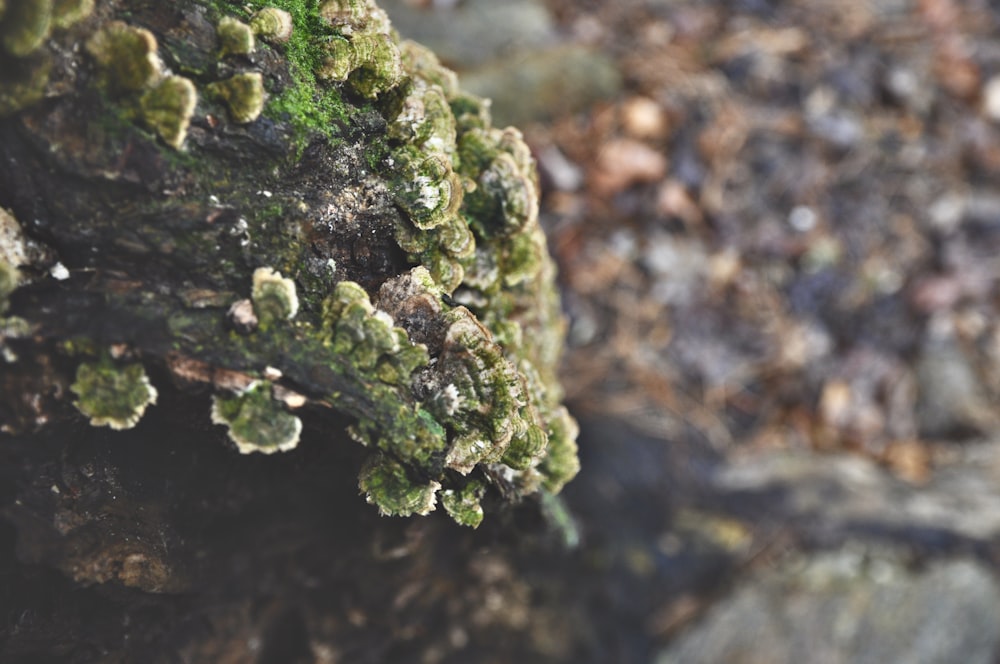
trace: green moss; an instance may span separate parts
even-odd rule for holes
[[[331,34],[330,28],[321,21],[315,3],[307,0],[275,0],[271,2],[256,1],[247,3],[216,1],[212,3],[221,15],[249,20],[259,10],[270,7],[287,12],[292,21],[292,30],[286,42],[274,44],[274,48],[282,50],[289,63],[290,82],[287,86],[271,95],[262,111],[269,117],[290,123],[295,131],[294,143],[299,153],[316,135],[336,139],[340,130],[349,120],[349,109],[343,102],[340,90],[334,87],[321,85],[317,80],[315,72],[324,57],[323,45]]]
[[[147,406],[156,402],[157,392],[150,383],[141,364],[136,363],[120,366],[106,356],[99,361],[82,363],[77,369],[75,382],[69,387],[78,397],[74,404],[79,411],[90,418],[90,424],[94,426],[108,426],[114,429],[130,429],[138,423]]]

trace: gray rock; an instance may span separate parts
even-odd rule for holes
[[[463,87],[469,91],[492,100],[493,117],[498,127],[510,124],[519,125],[581,110],[599,101],[613,97],[622,89],[622,79],[614,62],[607,54],[581,46],[567,45],[543,50],[531,51],[498,60],[487,66],[463,73],[461,78]]]
[[[985,390],[978,378],[972,364],[955,341],[951,339],[927,341],[916,366],[919,397],[917,415],[920,435],[926,437],[945,437],[987,433],[997,426],[997,418],[992,407],[984,396]]]
[[[717,469],[711,481],[713,488],[723,494],[764,497],[765,504],[759,508],[766,515],[799,524],[805,530],[815,533],[843,533],[845,537],[860,530],[871,533],[895,533],[904,539],[908,533],[934,532],[955,540],[990,541],[1000,537],[1000,441],[970,445],[962,458],[936,469],[926,486],[915,486],[897,479],[867,459],[850,455],[819,455],[807,452],[777,452],[735,462]]]
[[[700,623],[685,633],[655,658],[656,664],[882,664],[893,662],[912,664],[993,664],[1000,647],[1000,590],[987,568],[969,560],[943,561],[914,572],[908,569],[905,559],[891,552],[848,549],[797,560],[750,580],[711,610]]]
[[[468,0],[453,7],[422,9],[414,7],[403,0],[382,0],[379,4],[389,15],[394,27],[405,37],[419,42],[429,47],[449,66],[459,70],[473,68],[513,52],[537,48],[552,42],[554,31],[553,20],[543,3],[536,0]]]
[[[611,57],[596,50],[568,44],[558,45],[553,19],[544,4],[536,0],[468,0],[451,7],[419,9],[401,0],[384,0],[381,4],[402,36],[422,43],[434,50],[445,64],[459,72],[464,89],[492,100],[494,125],[521,125],[584,109],[595,102],[615,96],[622,88],[621,76]]]

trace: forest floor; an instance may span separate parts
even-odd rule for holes
[[[469,88],[493,98],[498,120],[522,127],[537,156],[544,190],[543,217],[560,270],[570,328],[564,376],[571,407],[582,423],[582,474],[565,492],[584,539],[580,559],[557,581],[574,635],[561,642],[581,661],[730,662],[995,662],[1000,654],[1000,511],[1000,38],[1000,8],[985,0],[886,0],[596,1],[418,2],[386,2],[400,31],[436,48]]]

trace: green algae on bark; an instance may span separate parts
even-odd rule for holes
[[[22,230],[54,242],[69,279],[36,281],[29,292],[10,288],[11,313],[32,324],[39,347],[69,341],[93,350],[123,348],[151,373],[187,388],[212,390],[211,421],[224,425],[241,452],[288,450],[335,411],[354,421],[330,439],[360,442],[369,452],[358,486],[382,514],[426,514],[440,503],[457,522],[474,527],[483,519],[482,499],[490,492],[507,499],[560,489],[578,470],[575,423],[562,405],[556,370],[564,332],[550,259],[538,220],[538,184],[529,150],[516,130],[492,128],[487,103],[460,91],[455,76],[422,46],[398,40],[384,13],[371,1],[177,2],[175,12],[119,12],[113,0],[75,27],[87,48],[77,55],[53,33],[54,49],[82,73],[62,85],[45,105],[27,102],[0,124],[0,154],[38,170],[0,170],[0,205],[33,222]],[[95,421],[104,419],[100,394],[114,395],[116,364],[82,362],[77,379],[78,407]],[[74,177],[57,181],[22,174],[47,172],[42,163]],[[144,372],[128,379],[132,396],[150,384]],[[130,422],[142,415],[136,399],[128,398],[129,412],[114,422]]]

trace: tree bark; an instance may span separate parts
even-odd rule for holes
[[[8,1],[0,12],[0,547],[2,661],[379,662],[447,659],[473,639],[508,655],[519,650],[511,634],[561,643],[553,618],[543,630],[534,622],[531,592],[515,568],[535,554],[560,550],[541,514],[559,515],[553,496],[576,472],[575,424],[562,406],[555,371],[563,331],[551,267],[537,219],[537,187],[530,156],[517,131],[491,128],[486,103],[462,93],[429,52],[398,40],[373,2],[353,1],[249,3],[123,0],[91,2]]]

